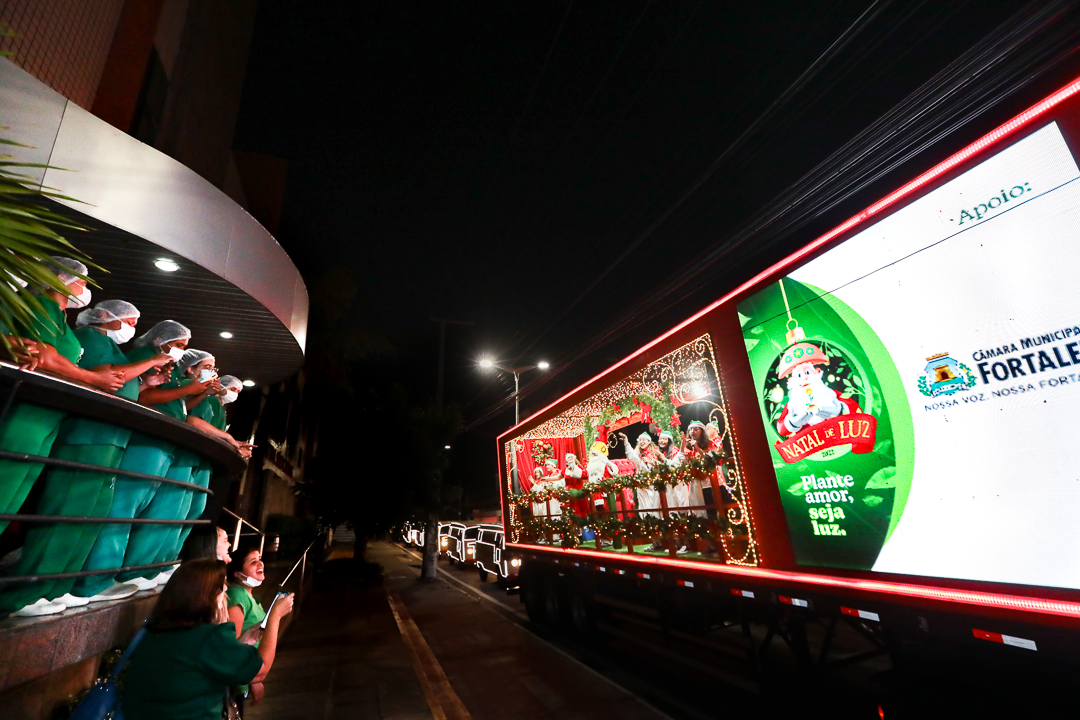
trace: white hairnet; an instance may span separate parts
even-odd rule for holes
[[[140,311],[131,303],[121,300],[115,299],[113,300],[103,300],[97,303],[94,307],[110,312],[118,319],[129,319],[133,318],[137,319],[141,317]]]
[[[165,320],[156,324],[146,333],[135,340],[133,344],[137,347],[159,347],[169,342],[182,339],[190,339],[191,333],[188,328],[173,320]]]
[[[55,273],[60,281],[66,285],[81,279],[74,272],[87,277],[88,273],[88,267],[81,262],[67,257],[59,256],[51,256],[52,262],[47,262],[46,265],[51,271]]]
[[[208,352],[195,349],[188,349],[177,363],[178,370],[184,371],[193,366],[207,359],[214,360],[214,356]]]
[[[218,378],[222,388],[235,388],[238,390],[243,390],[243,384],[241,380],[235,376],[229,375],[225,375]]]
[[[139,318],[140,314],[136,307],[130,303],[120,300],[105,300],[100,302],[94,308],[87,308],[78,314],[76,320],[76,327],[80,328],[89,325],[98,325],[129,318]]]

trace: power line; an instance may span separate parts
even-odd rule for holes
[[[705,285],[702,276],[753,238],[758,240],[754,255],[742,258],[742,265],[761,265],[761,253],[776,246],[820,216],[830,212],[959,129],[973,127],[974,121],[1003,104],[1080,49],[1080,18],[1076,17],[1075,2],[1062,1],[1023,9],[785,190],[728,238],[684,268],[661,287],[609,325],[603,334],[577,346],[556,371],[585,357],[598,348],[688,299]],[[506,407],[506,401],[499,402],[465,428],[475,428]],[[539,390],[555,373],[522,389],[522,398]]]

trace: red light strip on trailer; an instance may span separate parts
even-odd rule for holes
[[[777,271],[798,261],[843,233],[864,222],[984,150],[990,147],[1071,97],[1080,91],[1080,79],[1077,79],[961,150],[871,206],[810,243],[798,251],[755,276],[721,298],[630,355],[514,426],[499,436],[500,440],[517,429],[664,340]]]
[[[920,585],[852,578],[739,566],[724,566],[683,560],[627,555],[621,555],[616,558],[609,552],[562,548],[553,548],[515,543],[506,543],[510,546],[554,554],[569,554],[615,561],[711,573],[717,575],[734,575],[764,580],[800,583],[858,591],[890,594],[909,597],[1060,616],[1080,618],[1080,602],[1058,601],[1032,597],[950,589]]]

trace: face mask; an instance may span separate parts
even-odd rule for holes
[[[136,332],[134,327],[127,324],[124,322],[119,330],[106,330],[107,336],[113,340],[117,345],[121,345],[127,342],[133,338]]]
[[[246,586],[250,588],[254,588],[260,586],[262,581],[257,580],[249,576],[244,575],[242,578],[242,583]]]
[[[221,398],[220,402],[223,404],[228,404],[233,402],[237,399],[238,395],[238,391],[228,390],[224,394]]]
[[[182,358],[185,353],[185,350],[178,348],[173,347],[168,350],[166,354],[168,354],[172,359],[174,361],[178,362]]]
[[[206,382],[210,380],[215,377],[217,371],[210,369],[203,369],[200,373],[198,378],[198,382]]]
[[[92,293],[89,287],[85,287],[79,294],[69,298],[68,305],[71,308],[85,308],[90,304],[92,297]]]

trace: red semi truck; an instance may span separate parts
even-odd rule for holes
[[[507,552],[521,557],[521,592],[532,619],[582,634],[620,618],[645,632],[688,637],[725,624],[741,627],[753,661],[780,637],[800,663],[827,662],[838,626],[853,628],[870,644],[865,657],[894,650],[909,636],[1001,651],[1076,659],[1080,604],[1080,447],[1072,432],[1080,420],[1080,80],[1076,80],[779,262],[502,435],[497,442]]]

